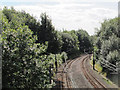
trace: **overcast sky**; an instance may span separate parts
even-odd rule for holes
[[[100,24],[104,19],[108,19],[113,18],[118,16],[118,1],[120,0],[1,0],[0,3],[1,8],[5,7],[3,6],[8,6],[8,7],[12,6],[17,10],[24,10],[34,16],[38,19],[40,18],[40,14],[43,12],[46,12],[52,20],[53,25],[55,26],[56,30],[64,30],[62,29],[71,30],[76,30],[81,29],[81,28],[85,30],[91,35],[93,35],[95,31],[94,27],[95,28],[99,28],[100,26]]]

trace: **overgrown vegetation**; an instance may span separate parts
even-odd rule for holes
[[[109,80],[106,76],[107,76],[107,73],[105,72],[103,72],[103,67],[101,66],[99,60],[97,63],[96,61],[95,67],[96,71],[100,74],[102,75],[104,81],[109,84],[115,84],[113,82]],[[93,54],[91,58],[90,64],[93,66]]]
[[[52,22],[46,13],[42,13],[40,19],[41,20],[37,20],[32,16],[24,11],[20,12],[15,10],[13,7],[9,9],[5,6],[1,14],[2,14],[2,18],[0,21],[2,21],[2,50],[2,68],[3,88],[50,88],[55,84],[50,81],[52,81],[56,71],[56,63],[55,65],[56,61],[58,66],[64,62],[65,62],[67,58],[71,58],[81,53],[84,53],[84,51],[88,52],[91,51],[92,45],[90,38],[89,40],[90,37],[86,31],[82,30],[75,31],[75,30],[70,31],[66,31],[60,32],[61,31],[56,31],[53,25],[52,26]],[[86,48],[90,47],[89,48],[89,49]]]
[[[5,6],[1,13],[0,14],[2,17],[0,20],[2,23],[2,33],[0,36],[0,44],[2,40],[2,68],[3,88],[50,88],[54,85],[56,85],[52,81],[55,75],[56,69],[56,67],[58,67],[68,59],[74,58],[80,54],[87,52],[88,53],[92,53],[92,52],[94,48],[94,59],[100,63],[100,67],[97,63],[95,67],[101,72],[102,71],[110,72],[110,70],[101,63],[103,61],[107,61],[113,64],[114,66],[118,62],[120,62],[120,30],[118,26],[120,26],[119,23],[119,18],[109,19],[111,20],[106,20],[102,23],[100,28],[97,32],[95,36],[89,36],[89,34],[84,30],[83,29],[75,30],[68,31],[68,30],[61,31],[57,31],[53,25],[52,26],[52,21],[46,13],[42,13],[40,19],[38,20],[34,17],[24,11],[16,11],[13,7],[9,9]],[[93,48],[93,44],[94,42],[94,46]]]
[[[118,28],[119,24],[119,18],[113,18],[115,19],[106,20],[102,23],[100,29],[97,31],[95,44],[94,51],[94,57],[95,55],[94,59],[99,60],[101,61],[99,62],[106,61],[107,61],[111,63],[112,64],[117,66],[116,63],[120,62],[120,29]],[[105,70],[107,72],[113,71],[115,70],[110,70],[110,68],[106,67],[104,67],[104,64],[101,63],[102,68],[103,67],[103,71]]]

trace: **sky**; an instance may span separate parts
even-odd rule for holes
[[[46,12],[48,16],[49,16],[52,21],[52,23],[54,26],[56,30],[74,30],[83,29],[87,31],[90,35],[94,35],[95,33],[95,28],[100,28],[101,22],[102,22],[106,19],[109,19],[114,18],[118,16],[118,1],[120,0],[1,0],[0,3],[0,7],[2,8],[5,6],[9,7],[13,6],[16,10],[20,11],[23,10],[32,15],[37,19],[39,20],[40,18],[40,14]]]

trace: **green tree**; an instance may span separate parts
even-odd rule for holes
[[[41,54],[47,51],[47,45],[39,44],[40,43],[36,44],[35,42],[37,38],[38,37],[31,35],[34,33],[26,26],[21,26],[15,30],[14,27],[11,30],[11,24],[8,23],[8,21],[4,15],[3,14],[2,23],[3,27],[2,38],[2,76],[3,74],[2,78],[3,82],[2,81],[3,88],[48,88],[52,86],[52,84],[48,81],[50,81],[49,72],[50,63],[53,62],[53,59],[47,58],[50,56],[46,55]]]
[[[9,23],[10,21],[11,27],[11,28],[18,29],[16,28],[20,26],[18,25],[27,25],[34,33],[32,34],[37,35],[37,31],[38,32],[40,27],[40,23],[38,22],[37,21],[35,18],[28,13],[27,13],[24,11],[20,12],[16,11],[12,6],[11,9],[9,9],[6,7],[4,7],[4,9],[2,11],[4,15],[5,15],[8,20]]]
[[[98,30],[96,36],[97,38],[95,42],[95,46],[96,46],[98,50],[96,51],[95,52],[96,57],[97,57],[96,59],[104,60],[108,61],[113,64],[116,65],[116,62],[120,62],[120,56],[119,58],[120,50],[120,45],[119,47],[120,43],[120,32],[119,34],[120,29],[118,28],[118,24],[119,18],[113,18],[115,19],[110,19],[106,20],[102,23],[101,24],[100,30]]]
[[[78,37],[79,44],[80,52],[82,52],[83,54],[84,51],[87,52],[91,51],[92,46],[92,42],[91,38],[88,33],[84,30],[79,30],[75,32],[77,33],[76,34]]]
[[[62,49],[61,50],[67,53],[69,58],[71,58],[77,55],[75,54],[79,54],[78,53],[79,48],[78,45],[79,41],[78,43],[78,37],[76,35],[74,30],[70,31],[63,31],[63,33],[61,33],[63,45],[62,43]]]
[[[60,35],[59,37],[57,31],[55,31],[55,29],[52,24],[51,20],[49,18],[46,14],[47,13],[42,13],[41,16],[41,23],[40,30],[38,34],[38,39],[40,42],[41,43],[46,43],[44,42],[48,41],[48,47],[47,52],[50,53],[56,53],[60,52],[61,48],[61,40]]]
[[[1,36],[0,34],[0,36],[2,39],[2,72],[3,78],[2,76],[3,84],[3,88],[47,88],[51,88],[54,84],[55,83],[51,83],[55,74],[55,61],[57,61],[58,66],[65,60],[67,59],[67,55],[64,51],[60,54],[49,54],[52,53],[58,53],[58,52],[60,49],[62,41],[60,41],[61,39],[60,40],[61,37],[58,32],[55,31],[53,32],[52,25],[48,25],[50,24],[50,22],[44,25],[47,27],[43,30],[51,30],[53,33],[47,32],[52,36],[47,39],[45,39],[44,44],[40,43],[39,39],[40,40],[42,41],[42,39],[39,38],[39,33],[41,29],[41,26],[45,26],[36,21],[36,19],[23,11],[24,12],[18,12],[13,9],[14,8],[9,9],[8,10],[6,6],[2,11],[2,18],[0,18],[0,20],[2,23],[2,27],[3,31]],[[52,45],[51,47],[54,49],[52,52],[52,50],[48,52],[50,45]],[[52,44],[50,44],[50,40],[52,40],[53,43]],[[53,48],[53,44],[54,43],[55,44]],[[48,28],[48,26],[50,27],[52,28]],[[58,49],[56,46],[58,45]],[[53,70],[51,68],[52,66]],[[39,41],[39,42],[35,42],[38,41]],[[47,40],[47,44],[46,42]],[[49,47],[48,45],[49,43]],[[51,71],[51,75],[50,73]]]

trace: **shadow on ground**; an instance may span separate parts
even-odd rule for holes
[[[53,88],[53,89],[57,88],[55,89],[62,89],[60,88],[64,87],[64,84],[63,86],[64,82],[58,80],[54,80],[55,84],[56,84]]]

